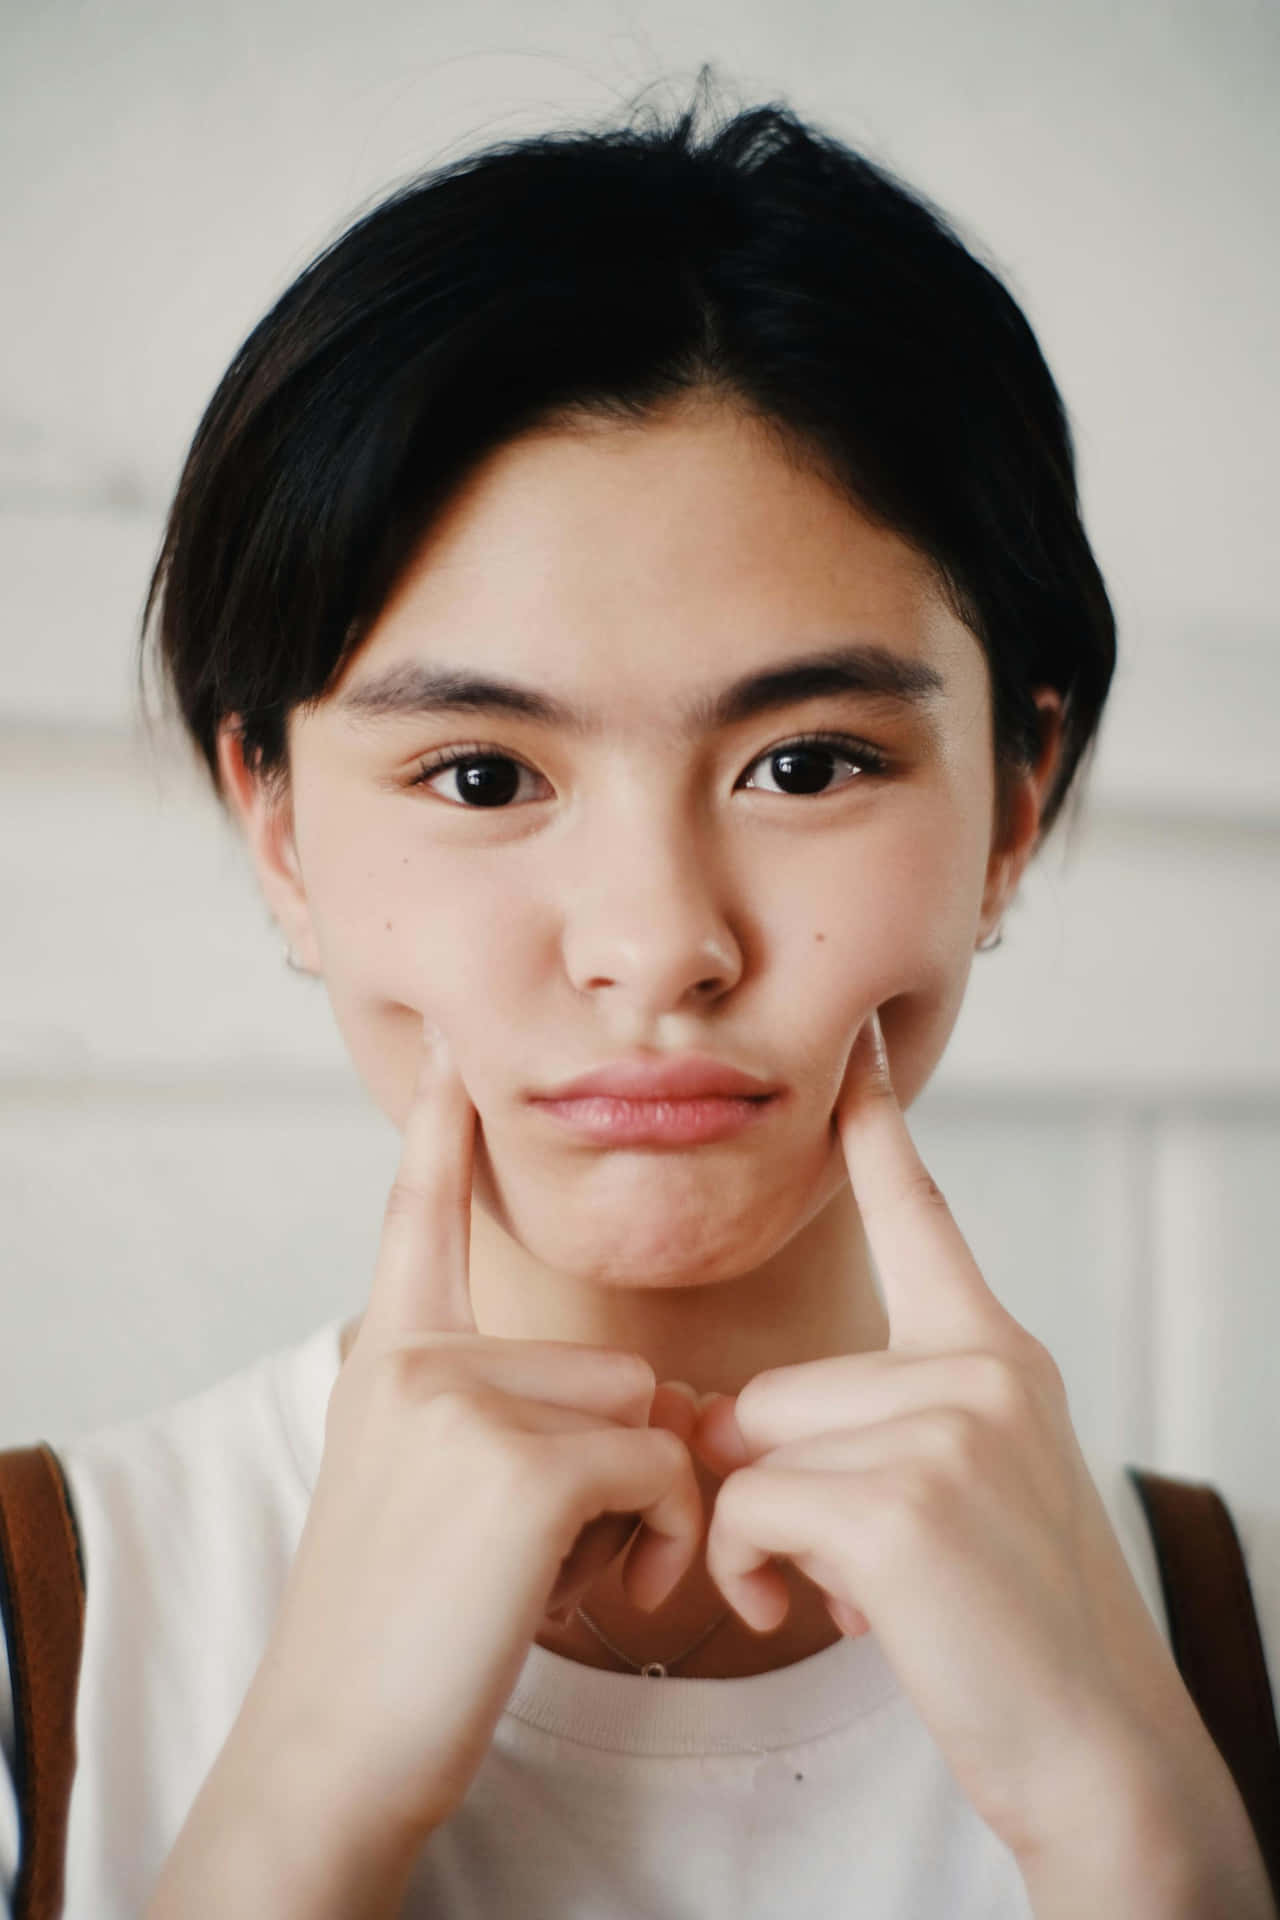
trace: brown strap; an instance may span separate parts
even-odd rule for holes
[[[76,1758],[75,1707],[84,1619],[84,1563],[71,1500],[61,1465],[51,1446],[41,1444],[0,1452],[0,1606],[8,1648],[14,1711],[20,1852],[12,1920],[57,1920],[63,1909],[67,1821]]]
[[[1242,1549],[1228,1508],[1213,1486],[1171,1479],[1131,1466],[1128,1470],[1140,1496],[1151,1531],[1169,1623],[1171,1647],[1184,1682],[1232,1774],[1253,1824],[1276,1897],[1280,1902],[1280,1743],[1273,1694]]]

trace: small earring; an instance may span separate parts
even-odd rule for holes
[[[310,971],[296,959],[291,945],[286,943],[284,957],[286,965],[293,971],[306,974]]]
[[[978,944],[976,951],[983,953],[992,952],[1002,944],[1003,930],[1000,926],[995,933],[994,938],[990,938]]]

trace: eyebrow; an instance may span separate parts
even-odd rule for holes
[[[712,693],[698,695],[680,707],[675,722],[685,738],[723,729],[771,711],[817,697],[848,694],[887,700],[908,707],[924,708],[946,692],[943,676],[929,664],[902,656],[875,642],[840,646],[757,670]],[[453,667],[415,662],[401,664],[352,684],[339,698],[339,708],[367,719],[456,713],[504,713],[585,737],[603,730],[598,717],[539,689]]]

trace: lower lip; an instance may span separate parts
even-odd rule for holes
[[[754,1099],[724,1096],[643,1101],[602,1095],[555,1100],[538,1099],[533,1103],[558,1121],[579,1132],[616,1145],[678,1145],[714,1142],[732,1137],[760,1121],[776,1104],[776,1094]]]

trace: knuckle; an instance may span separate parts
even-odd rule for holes
[[[962,1476],[971,1474],[983,1457],[986,1438],[986,1424],[982,1416],[967,1408],[948,1407],[934,1410],[929,1416],[926,1429],[931,1461]],[[936,1476],[929,1475],[931,1485]]]
[[[442,1440],[452,1443],[475,1418],[474,1396],[456,1374],[433,1363],[434,1356],[416,1347],[394,1344],[352,1355],[341,1369],[330,1396],[326,1414],[326,1434],[340,1430],[354,1446],[403,1446],[404,1423],[425,1413],[433,1443]]]
[[[1022,1367],[1011,1358],[1002,1354],[984,1353],[976,1358],[979,1381],[979,1397],[982,1406],[990,1418],[1003,1427],[1015,1427],[1021,1424],[1030,1410],[1032,1399],[1030,1384]]]
[[[474,1467],[486,1483],[491,1481],[525,1490],[537,1438],[505,1417],[503,1395],[480,1382],[453,1379],[433,1392],[423,1411],[432,1449],[438,1449],[445,1458],[451,1451]]]
[[[487,1430],[489,1423],[486,1419],[482,1391],[472,1384],[451,1378],[447,1383],[438,1385],[426,1396],[428,1419],[437,1439],[449,1444]]]
[[[389,1408],[418,1407],[428,1402],[435,1403],[450,1393],[463,1391],[464,1385],[455,1368],[442,1363],[440,1356],[431,1348],[416,1344],[397,1343],[380,1351],[374,1363],[374,1393]]]
[[[929,1533],[937,1510],[938,1482],[921,1465],[909,1464],[867,1477],[860,1495],[861,1523],[868,1548],[878,1563],[888,1567],[911,1559],[918,1552],[920,1539]]]
[[[953,1506],[954,1494],[946,1479],[931,1462],[919,1461],[903,1467],[898,1475],[892,1497],[882,1504],[880,1523],[884,1548],[889,1553],[915,1553],[922,1537],[933,1535]]]
[[[1033,1380],[1040,1390],[1065,1406],[1067,1398],[1067,1391],[1065,1379],[1057,1360],[1045,1344],[1033,1336],[1028,1336],[1029,1343],[1026,1364]]]
[[[1017,1342],[1015,1367],[1024,1396],[1024,1404],[1039,1402],[1042,1407],[1047,1405],[1055,1415],[1066,1414],[1068,1406],[1068,1394],[1065,1379],[1056,1359],[1044,1343],[1022,1328]]]
[[[554,1482],[545,1447],[539,1445],[540,1437],[501,1418],[500,1396],[482,1387],[455,1383],[433,1396],[430,1415],[435,1445],[465,1458],[469,1477],[473,1475],[486,1500],[494,1497],[504,1509],[536,1515],[542,1512]]]

